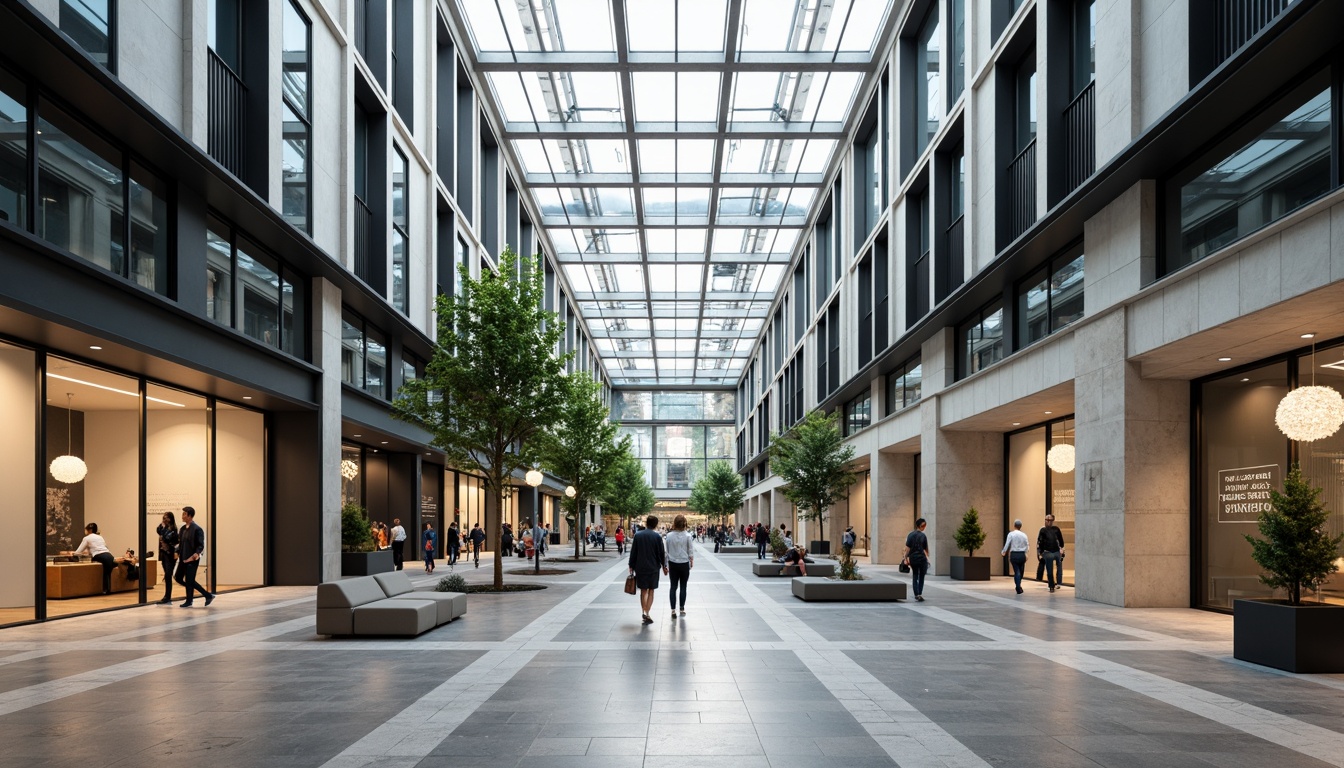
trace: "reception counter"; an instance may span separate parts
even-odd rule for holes
[[[46,567],[46,598],[51,599],[64,599],[102,594],[102,583],[103,565],[95,562],[67,563],[48,563]],[[138,587],[139,581],[128,581],[125,577],[127,568],[119,563],[112,572],[111,581],[112,592],[135,591]],[[156,586],[158,574],[158,560],[150,559],[140,564],[140,578],[146,582],[147,589]]]

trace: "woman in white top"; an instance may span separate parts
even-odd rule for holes
[[[690,570],[693,566],[693,537],[688,530],[685,515],[676,515],[673,524],[673,529],[664,537],[668,564],[668,571],[671,581],[670,599],[673,620],[677,617],[679,607],[681,616],[685,616],[686,595]],[[678,589],[680,585],[680,596],[678,604]]]
[[[92,560],[101,564],[103,568],[102,594],[106,595],[111,593],[111,575],[117,561],[108,548],[103,538],[98,534],[98,527],[96,523],[90,522],[85,527],[85,536],[74,554],[89,554]]]
[[[1014,522],[1014,530],[1008,533],[1004,548],[1001,554],[1010,556],[1010,562],[1013,569],[1016,592],[1021,595],[1023,591],[1021,585],[1028,551],[1030,544],[1027,536],[1021,531],[1022,521],[1017,518]]]

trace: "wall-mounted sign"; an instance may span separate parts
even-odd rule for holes
[[[1217,488],[1217,519],[1219,523],[1256,523],[1260,514],[1270,508],[1270,490],[1282,490],[1280,466],[1276,464],[1253,467],[1219,470]]]

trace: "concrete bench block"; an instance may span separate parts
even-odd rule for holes
[[[722,554],[757,554],[757,548],[755,544],[749,545],[728,545],[721,547],[719,553]]]
[[[842,581],[813,576],[793,578],[791,588],[794,596],[808,602],[819,601],[893,601],[906,599],[908,586],[904,582],[874,579],[858,581]]]
[[[788,565],[767,561],[756,561],[752,565],[753,574],[760,577],[799,576],[798,566]],[[834,576],[836,572],[836,565],[834,561],[824,560],[806,564],[808,576],[827,577]]]
[[[386,599],[377,602],[356,607],[353,611],[353,630],[356,635],[417,635],[434,628],[437,623],[437,615],[438,607],[435,602],[427,600],[395,599]]]

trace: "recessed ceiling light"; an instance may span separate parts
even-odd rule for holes
[[[91,345],[90,344],[89,349],[95,351],[100,351],[104,348],[103,347],[98,345]]]
[[[383,445],[387,445],[388,443],[388,441],[381,441],[382,446]]]
[[[1047,415],[1052,415],[1052,411],[1044,411],[1044,414]]]
[[[1242,378],[1240,381],[1244,383],[1244,382],[1248,382],[1251,380],[1248,378]]]
[[[355,434],[351,436],[354,438],[361,438],[362,436],[362,434]]]
[[[1012,425],[1015,426],[1020,426],[1021,422],[1013,422]]]
[[[1230,357],[1221,357],[1217,359],[1220,362],[1229,362],[1233,359]]]
[[[1305,333],[1301,335],[1301,338],[1306,339],[1310,339],[1314,338],[1315,334],[1316,333]]]
[[[243,399],[245,400],[249,400],[253,399],[252,396],[243,396],[242,400]]]

